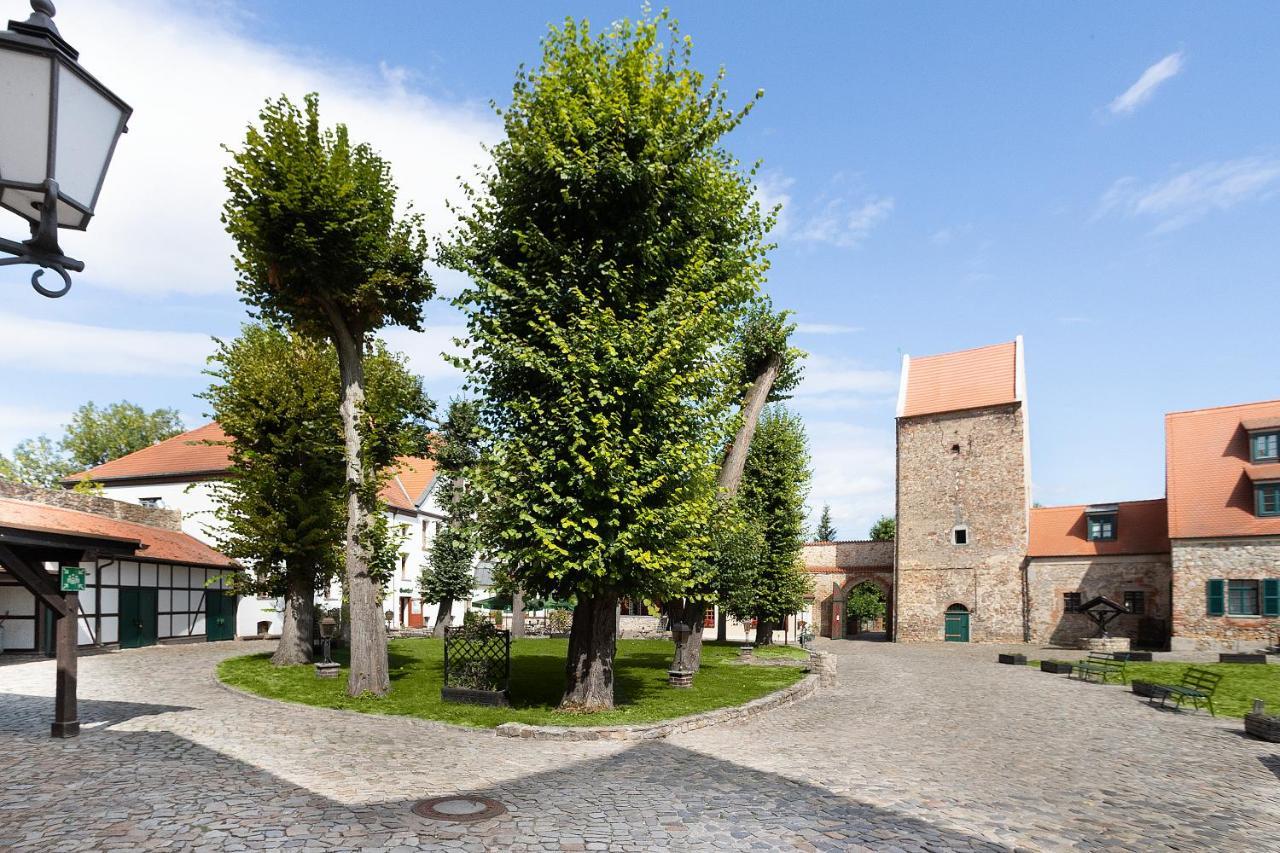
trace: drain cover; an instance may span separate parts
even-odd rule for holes
[[[506,813],[506,808],[498,801],[485,797],[464,795],[439,797],[421,801],[412,807],[412,811],[419,816],[434,820],[457,822],[472,822],[492,818]]]

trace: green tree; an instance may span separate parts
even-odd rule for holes
[[[225,175],[229,193],[222,219],[237,245],[238,286],[244,300],[265,319],[334,343],[339,364],[345,471],[346,540],[345,553],[346,589],[350,606],[351,652],[347,693],[384,695],[389,686],[386,639],[380,607],[381,591],[372,563],[380,533],[371,519],[377,505],[378,476],[394,459],[396,441],[368,443],[364,357],[372,333],[389,324],[422,331],[423,305],[435,288],[423,269],[429,247],[418,215],[396,218],[396,189],[387,163],[366,144],[352,144],[345,125],[321,129],[317,95],[310,94],[301,110],[284,97],[268,102],[259,115],[260,126],[250,126]]]
[[[14,448],[10,459],[0,455],[0,479],[32,486],[56,488],[62,479],[78,470],[77,466],[68,460],[59,445],[43,434],[36,438],[21,440]]]
[[[845,606],[846,618],[854,623],[854,633],[861,632],[863,622],[883,617],[886,611],[886,604],[884,594],[878,586],[872,583],[865,581],[853,587],[847,596]]]
[[[126,400],[99,408],[92,402],[85,403],[74,412],[61,441],[61,447],[77,470],[84,470],[150,446],[182,432],[184,428],[178,410],[170,408],[161,408],[148,412],[139,406]]]
[[[837,535],[836,529],[832,523],[829,504],[824,504],[815,535],[815,540],[819,542],[834,542]]]
[[[737,322],[764,275],[767,219],[754,199],[751,177],[720,144],[749,111],[728,109],[719,78],[709,83],[692,65],[691,46],[663,14],[592,35],[587,24],[567,21],[544,38],[541,68],[517,74],[510,106],[501,112],[506,137],[493,148],[494,165],[469,192],[461,226],[441,258],[474,282],[455,302],[467,314],[472,353],[461,361],[479,398],[490,447],[476,478],[487,498],[481,515],[487,542],[524,592],[576,599],[563,707],[591,711],[612,708],[615,607],[620,594],[667,601],[683,593],[708,542],[707,522],[715,506],[716,453],[736,390],[726,354]],[[669,49],[658,44],[663,28],[669,32]]]
[[[480,444],[479,409],[474,401],[453,400],[436,441],[435,453],[439,475],[442,479],[440,502],[448,517],[435,537],[419,584],[423,600],[440,603],[434,633],[440,637],[451,623],[452,604],[456,601],[469,597],[474,585],[473,567],[477,550],[475,529],[476,491],[468,485],[468,476],[479,460]]]
[[[215,380],[203,394],[228,438],[232,475],[214,484],[219,524],[216,533],[220,549],[251,567],[253,574],[236,576],[242,592],[285,597],[282,637],[272,661],[281,666],[311,661],[314,594],[340,573],[345,526],[342,424],[339,414],[339,370],[333,348],[322,342],[262,325],[246,325],[235,341],[219,341],[206,373]],[[364,356],[369,389],[364,409],[371,425],[369,445],[422,446],[430,407],[418,378],[379,341]],[[399,547],[375,520],[373,534],[383,581],[388,572],[386,553]]]
[[[805,502],[811,477],[806,437],[801,419],[781,406],[771,406],[761,417],[747,459],[739,497],[745,514],[759,526],[766,546],[759,573],[750,591],[750,615],[757,619],[757,643],[771,643],[772,632],[787,616],[802,609],[806,598],[812,591],[809,579],[800,566],[800,556],[805,534]]]
[[[882,516],[873,524],[870,530],[870,539],[874,541],[891,541],[895,539],[896,533],[896,523],[894,518],[887,516]]]

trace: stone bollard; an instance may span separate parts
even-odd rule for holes
[[[340,664],[333,662],[318,662],[314,664],[316,677],[321,678],[337,678],[340,673]]]
[[[819,683],[821,687],[830,687],[835,685],[837,681],[837,661],[835,656],[826,652],[810,651],[810,666],[812,671],[819,676]]]
[[[753,646],[748,644],[739,646],[739,654],[741,659],[751,659],[753,656]]]

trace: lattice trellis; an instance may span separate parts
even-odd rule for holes
[[[464,687],[477,688],[477,680],[482,681],[485,686],[477,689],[504,691],[508,689],[510,677],[510,632],[506,630],[496,630],[480,633],[468,626],[446,628],[445,636],[444,661],[444,686],[449,687]]]

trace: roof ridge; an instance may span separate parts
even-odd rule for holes
[[[965,354],[1000,347],[1004,347],[1017,344],[1016,338],[1012,340],[993,343],[964,349],[918,356],[909,356],[913,361],[934,358]]]
[[[1046,510],[1079,509],[1091,506],[1108,504],[1127,505],[1149,503],[1155,503],[1168,500],[1166,497],[1156,498],[1112,501],[1097,501],[1086,503],[1063,505],[1031,507],[1031,511]]]
[[[181,533],[188,536],[184,531],[167,528],[128,519],[123,519],[99,513],[88,512],[84,510],[36,501],[25,501],[14,498],[0,496],[0,501],[8,503],[39,507],[83,516],[93,519],[106,521],[117,524],[142,527],[167,533]]]
[[[1271,400],[1262,400],[1251,402],[1230,404],[1219,406],[1180,410],[1165,413],[1166,419],[1177,416],[1216,412],[1239,408],[1243,408],[1262,405],[1275,404],[1280,405],[1280,399],[1275,399]]]

